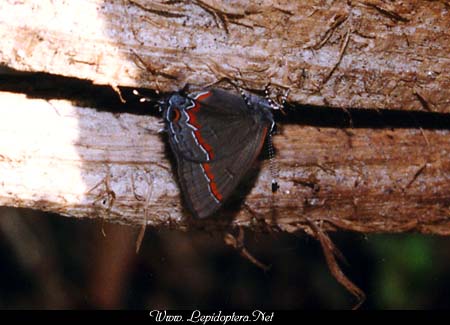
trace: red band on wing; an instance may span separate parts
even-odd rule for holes
[[[210,181],[209,185],[211,192],[216,198],[220,202],[223,198],[219,191],[218,190],[216,182],[214,180],[214,175],[211,170],[210,165],[207,163],[203,163],[202,165],[205,172]]]
[[[198,123],[196,115],[199,112],[201,104],[198,102],[210,96],[211,95],[210,91],[200,95],[199,97],[195,98],[195,106],[187,111],[187,113],[189,117],[189,123],[197,129],[193,132],[197,140],[201,146],[205,149],[209,156],[210,160],[214,158],[214,155],[212,147],[210,146],[202,136],[200,131],[202,126]]]
[[[194,135],[201,146],[205,149],[208,154],[210,159],[214,159],[214,154],[213,149],[201,135],[201,126],[197,119],[196,115],[199,111],[201,106],[200,102],[205,99],[211,96],[211,92],[207,92],[202,94],[195,98],[195,106],[187,111],[189,118],[189,123],[197,129],[194,131]],[[217,187],[217,183],[214,181],[215,177],[211,169],[210,164],[206,163],[202,163],[202,166],[206,175],[209,180],[209,185],[210,191],[215,198],[220,202],[223,198]]]

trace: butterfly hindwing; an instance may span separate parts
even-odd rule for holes
[[[254,130],[252,137],[247,139],[240,149],[233,154],[218,160],[206,163],[193,162],[185,159],[178,159],[178,169],[179,179],[185,199],[190,209],[197,217],[201,218],[206,217],[214,213],[233,192],[242,178],[249,170],[259,153],[266,137],[268,126],[266,125]]]

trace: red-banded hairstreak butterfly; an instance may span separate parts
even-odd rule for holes
[[[171,148],[176,157],[179,181],[184,198],[190,211],[198,218],[205,218],[216,212],[235,189],[242,178],[250,168],[259,154],[267,136],[272,130],[275,124],[271,110],[277,106],[270,100],[255,95],[242,92],[241,96],[219,89],[211,89],[203,91],[187,94],[178,91],[160,103],[164,119],[167,124],[168,135]]]

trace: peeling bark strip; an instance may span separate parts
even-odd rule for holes
[[[359,308],[364,302],[366,298],[364,292],[351,281],[347,277],[342,271],[337,261],[336,257],[342,261],[346,262],[344,257],[334,244],[327,234],[322,231],[313,221],[308,220],[311,227],[312,233],[321,244],[325,259],[327,263],[329,269],[331,273],[337,281],[347,289],[357,300],[357,302],[353,308],[354,310]]]
[[[310,231],[310,221],[320,222],[321,231],[343,229],[361,232],[391,232],[414,231],[437,234],[450,234],[450,130],[390,129],[354,129],[347,131],[331,128],[300,127],[296,125],[282,125],[280,133],[273,138],[280,170],[279,181],[280,189],[273,195],[270,189],[271,177],[268,161],[263,161],[261,171],[239,211],[224,210],[220,217],[198,221],[186,218],[162,138],[158,131],[161,126],[158,118],[125,114],[118,115],[72,106],[68,101],[29,99],[22,95],[0,92],[0,205],[34,208],[77,217],[99,217],[138,226],[144,223],[151,225],[172,225],[179,228],[196,227],[211,229],[223,229],[230,224],[251,227],[255,230]],[[232,221],[226,220],[225,215],[234,216]]]
[[[378,108],[406,110],[430,110],[436,112],[450,112],[450,9],[447,1],[414,0],[391,2],[376,0],[360,0],[313,3],[307,0],[235,1],[197,0],[193,1],[97,0],[60,2],[2,1],[0,5],[0,64],[24,71],[39,71],[91,80],[99,84],[145,87],[165,91],[181,89],[187,82],[201,87],[227,78],[237,80],[250,89],[263,89],[267,81],[290,89],[289,102],[340,107]],[[145,63],[136,62],[133,52],[139,55]]]

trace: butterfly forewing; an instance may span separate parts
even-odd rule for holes
[[[255,119],[241,97],[233,94],[229,94],[222,90],[215,89],[197,93],[189,95],[187,105],[177,105],[177,101],[168,107],[165,115],[169,125],[169,137],[172,149],[188,160],[200,162],[211,161],[230,155],[237,151],[243,140],[248,137],[257,126]]]

